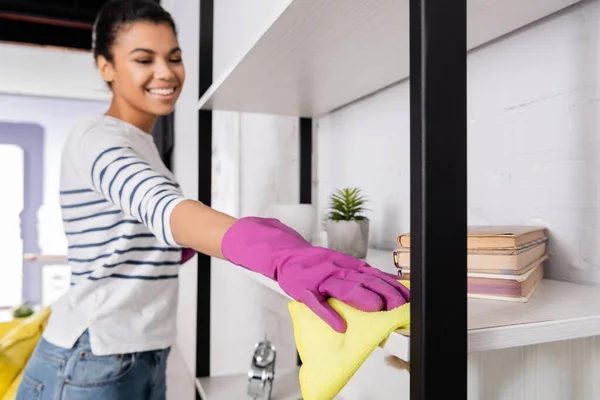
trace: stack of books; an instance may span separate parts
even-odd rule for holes
[[[467,265],[468,297],[525,302],[529,299],[543,278],[543,266],[548,257],[546,250],[547,238],[545,227],[535,226],[469,226],[467,241]],[[398,247],[393,253],[395,265],[403,279],[410,279],[410,234],[400,234],[397,239]]]

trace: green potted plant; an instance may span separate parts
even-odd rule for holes
[[[369,241],[369,220],[365,213],[366,209],[365,205],[367,201],[360,188],[353,187],[350,187],[337,190],[329,196],[329,211],[326,217],[327,243],[328,248],[344,253],[357,258],[365,258],[367,254]]]
[[[33,308],[26,303],[25,303],[13,310],[13,318],[17,319],[22,318],[26,318],[34,314],[34,312]]]

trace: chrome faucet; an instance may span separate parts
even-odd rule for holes
[[[275,372],[276,348],[265,336],[265,340],[256,343],[251,363],[250,369],[248,372],[248,395],[254,400],[270,400]]]

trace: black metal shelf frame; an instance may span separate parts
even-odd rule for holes
[[[198,378],[210,376],[210,346],[211,340],[210,333],[211,311],[211,258],[198,252],[196,330],[196,366],[195,376]],[[211,207],[212,181],[212,112],[208,110],[198,110],[198,134],[199,138],[198,151],[199,164],[198,179],[198,200]],[[213,36],[214,0],[200,0],[199,31],[199,94],[203,93],[211,86],[213,79]],[[202,400],[200,395],[196,389],[196,400]]]
[[[410,130],[411,266],[411,323],[410,400],[430,400],[452,397],[467,399],[467,287],[466,272],[467,198],[467,183],[466,12],[466,0],[410,0]],[[198,275],[196,377],[210,376],[210,258],[199,256]],[[212,85],[213,45],[213,0],[200,0],[200,73],[199,96]],[[202,109],[199,113],[199,200],[210,206],[211,183],[212,112]],[[312,203],[312,118],[300,118],[300,203]],[[405,397],[399,392],[399,400]]]
[[[467,224],[467,170],[466,27],[466,0],[410,0],[410,112],[411,292],[410,400],[427,400],[444,398],[449,395],[461,399],[467,399],[467,272],[466,246]]]

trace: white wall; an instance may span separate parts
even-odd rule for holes
[[[264,214],[267,206],[276,202],[298,202],[298,119],[224,112],[214,112],[213,117],[213,182],[212,207],[235,216]],[[278,346],[278,368],[294,365],[296,356],[291,323],[285,301],[246,278],[235,273],[237,267],[213,258],[211,276],[211,375],[218,375],[247,372],[255,343],[268,335]],[[198,26],[199,0],[177,0],[163,3],[172,14],[178,26],[187,74],[187,80],[176,110],[175,129],[174,171],[186,194],[196,198],[198,174],[197,152],[198,140],[197,110],[198,90]],[[231,0],[215,1],[214,28],[214,78],[230,65],[260,32],[256,30],[265,18],[271,18],[275,5],[265,0],[246,4]],[[195,363],[196,289],[197,275],[194,262],[190,262],[181,272],[179,307],[178,345],[184,350],[184,357],[190,373],[193,377]]]
[[[600,214],[598,206],[600,101],[600,25],[600,2],[596,0],[583,3],[471,52],[468,57],[469,133],[469,222],[473,224],[544,224],[549,228],[551,239],[547,276],[591,284],[600,283],[600,253],[598,249]],[[317,120],[318,189],[317,202],[320,218],[324,215],[327,196],[336,188],[350,185],[362,187],[371,200],[372,219],[371,242],[373,247],[392,250],[395,246],[396,235],[410,229],[409,116],[409,82],[405,81],[386,90]],[[240,213],[260,213],[263,207],[276,198],[278,188],[289,186],[289,190],[295,190],[296,185],[271,184],[272,191],[267,194],[264,189],[273,167],[292,168],[292,161],[256,161],[269,155],[294,154],[294,139],[284,145],[285,139],[268,140],[267,130],[286,132],[284,117],[252,116],[255,122],[246,124],[246,115],[215,113],[215,118],[229,119],[218,124],[215,134],[231,147],[228,171],[233,181],[240,180]],[[261,4],[251,10],[243,3],[236,0],[222,0],[216,4],[215,63],[217,72],[227,64],[218,57],[232,57],[235,38],[242,38],[252,20],[250,14],[262,15]],[[259,318],[264,294],[256,294],[250,306],[250,282],[245,292],[241,282],[237,282],[224,298],[245,303],[245,311]],[[234,359],[235,352],[244,350],[234,342],[235,318],[231,317],[228,327],[230,334],[218,337],[231,343],[231,350],[214,347],[212,355],[220,354],[221,363]],[[262,188],[262,194],[250,195],[247,188]],[[236,362],[229,369],[245,369],[245,362]],[[235,172],[235,159],[240,155],[239,172]],[[358,392],[364,383],[354,381],[353,386]],[[226,333],[216,323],[212,332]],[[255,325],[251,325],[252,336],[259,331]],[[215,370],[219,372],[228,370],[224,365]],[[225,13],[227,5],[236,11]],[[284,311],[278,321],[285,321]],[[217,158],[225,154],[217,151]]]
[[[600,283],[600,160],[600,23],[600,1],[588,1],[470,53],[468,59],[468,221],[473,224],[544,224],[550,231],[548,276],[592,284]],[[404,82],[387,90],[344,108],[320,120],[317,138],[319,150],[319,198],[322,202],[332,189],[346,185],[360,185],[372,200],[373,220],[371,239],[374,247],[393,250],[397,234],[410,230],[409,107],[409,82]]]
[[[183,58],[186,71],[186,80],[175,111],[175,136],[173,160],[173,169],[177,179],[185,195],[197,199],[198,193],[198,121],[196,104],[198,99],[198,58],[199,0],[180,0],[164,4],[165,8],[172,13],[178,29],[180,46],[183,52]],[[179,284],[178,331],[177,342],[188,370],[190,378],[195,376],[196,346],[197,258],[195,257],[181,268]]]
[[[0,43],[0,93],[37,96],[95,100],[105,100],[110,99],[110,94],[95,68],[93,57],[88,52],[62,49],[48,46],[22,45],[7,43]]]
[[[3,266],[0,270],[0,308],[7,308],[18,307],[24,301],[23,272],[23,255],[24,243],[20,217],[25,205],[25,153],[24,149],[14,144],[3,144],[2,131],[4,124],[0,121],[0,183],[4,193],[10,193],[10,196],[0,196],[0,239],[0,250]]]
[[[214,180],[213,207],[237,216],[265,215],[267,206],[277,203],[297,203],[299,198],[298,161],[298,126],[296,118],[275,118],[254,114],[214,113],[215,168],[219,168]],[[216,375],[247,372],[255,343],[267,336],[276,343],[278,351],[278,360],[276,366],[278,370],[295,365],[296,354],[292,327],[286,300],[244,276],[236,273],[237,267],[215,260],[212,268],[211,327],[211,374]]]
[[[600,1],[592,0],[571,8],[474,51],[468,55],[468,215],[470,224],[542,224],[548,227],[550,235],[547,276],[594,285],[600,283],[600,134]],[[348,185],[362,187],[371,199],[372,219],[371,241],[373,247],[394,250],[396,235],[410,230],[409,82],[405,81],[320,119],[316,137],[319,163],[318,180],[319,215],[325,215],[324,202],[333,189]],[[568,360],[579,357],[587,364],[593,359],[584,354],[597,355],[597,342],[587,339],[469,355],[469,399],[548,398],[597,398],[593,369],[586,368],[573,376]],[[373,374],[365,369],[360,371],[342,393],[347,400],[397,398],[399,391],[408,394],[408,373]],[[551,361],[559,359],[568,361],[556,364]]]
[[[213,207],[238,217],[250,215],[265,215],[268,206],[275,203],[297,203],[299,199],[299,142],[297,118],[228,112],[213,112],[214,157],[215,173],[213,180]],[[212,307],[211,336],[213,341],[211,347],[211,374],[216,375],[247,372],[255,343],[267,336],[276,343],[278,351],[277,370],[295,365],[296,355],[292,327],[286,300],[262,287],[245,277],[235,273],[237,268],[226,263],[214,262],[212,272]],[[214,41],[214,78],[232,65],[261,33],[260,29],[277,14],[279,8],[287,3],[283,0],[264,0],[249,2],[240,2],[236,0],[222,0],[215,2]]]

